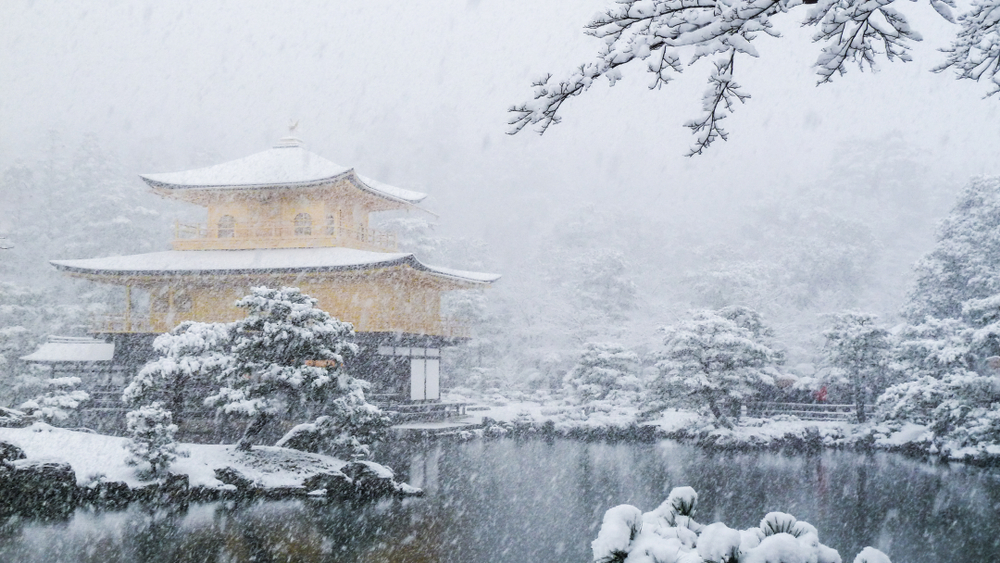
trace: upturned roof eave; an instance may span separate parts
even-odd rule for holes
[[[142,180],[155,190],[179,191],[183,190],[202,191],[222,190],[227,191],[273,189],[298,189],[316,187],[346,179],[358,189],[377,197],[406,205],[415,205],[427,198],[427,194],[415,192],[419,197],[405,198],[384,192],[368,185],[359,176],[353,168],[329,177],[289,182],[275,182],[251,184],[178,184],[152,178],[157,175],[138,175]]]
[[[463,276],[461,271],[437,268],[423,264],[412,253],[403,256],[382,261],[368,262],[353,264],[318,266],[299,266],[251,268],[207,269],[116,269],[88,268],[67,264],[65,260],[51,260],[50,263],[58,270],[72,275],[89,276],[118,277],[187,276],[267,275],[299,274],[369,270],[405,265],[416,271],[427,273],[433,276],[459,282],[483,285],[489,285],[501,278],[499,274],[479,273],[478,277]]]

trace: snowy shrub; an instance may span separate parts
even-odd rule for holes
[[[357,459],[371,456],[370,444],[382,438],[386,429],[391,425],[390,419],[382,410],[366,401],[362,392],[358,389],[330,402],[325,410],[329,414],[319,417],[312,423],[301,424],[294,427],[277,442],[276,446],[315,452],[323,450],[346,459]]]
[[[51,378],[45,382],[45,386],[48,390],[43,394],[35,398],[22,403],[18,408],[28,414],[39,416],[49,420],[63,420],[67,418],[70,412],[76,409],[84,402],[90,399],[88,392],[74,388],[81,384],[82,380],[78,377]]]
[[[639,359],[637,354],[616,343],[588,343],[576,364],[564,379],[564,384],[570,396],[582,402],[607,399],[617,402],[632,402],[641,388],[640,380],[633,374],[637,371]]]
[[[879,420],[905,422],[927,425],[937,438],[947,441],[958,447],[1000,443],[1000,382],[996,377],[982,376],[972,372],[959,372],[946,375],[940,379],[927,376],[891,387],[880,397],[877,405]]]
[[[766,389],[774,389],[775,366],[783,360],[782,354],[768,345],[770,332],[761,321],[758,313],[745,307],[729,307],[716,311],[701,311],[694,313],[691,320],[663,328],[665,349],[659,356],[658,373],[647,385],[647,405],[652,409],[660,409],[691,397],[707,405],[717,421],[729,425],[727,414],[738,419],[741,405]]]
[[[127,434],[130,439],[124,446],[129,453],[125,462],[134,466],[143,463],[149,463],[151,473],[155,475],[166,469],[179,455],[186,456],[185,452],[179,451],[174,436],[178,428],[172,421],[171,413],[158,402],[148,405],[127,413]]]
[[[620,505],[607,510],[596,539],[592,542],[593,560],[599,563],[842,563],[838,551],[819,543],[817,528],[788,514],[777,512],[768,513],[757,527],[744,530],[731,529],[721,522],[705,526],[694,521],[693,517],[697,504],[697,494],[689,486],[672,489],[669,498],[655,510],[645,513],[630,505]],[[858,556],[854,563],[890,563],[886,554],[867,546]]]

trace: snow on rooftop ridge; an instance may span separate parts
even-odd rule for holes
[[[191,170],[167,173],[143,174],[139,176],[152,187],[171,189],[198,188],[246,188],[310,186],[343,178],[353,178],[360,188],[381,196],[409,203],[417,203],[427,197],[426,194],[392,186],[356,174],[352,168],[341,166],[303,148],[301,140],[293,137],[284,137],[273,148],[238,159],[211,166]]]
[[[20,358],[22,360],[32,362],[52,363],[57,362],[87,362],[110,361],[114,352],[114,344],[99,340],[85,337],[49,336],[48,341],[40,346],[35,352]]]
[[[427,194],[404,189],[382,183],[376,180],[354,173],[360,181],[373,190],[384,193],[409,202],[416,203],[426,198]]]
[[[121,275],[164,274],[231,274],[346,270],[407,265],[416,270],[460,280],[481,283],[491,283],[500,278],[498,274],[464,271],[425,265],[409,253],[390,253],[366,251],[340,247],[319,247],[311,248],[228,250],[167,251],[135,255],[75,260],[56,260],[50,261],[57,269],[73,273]]]

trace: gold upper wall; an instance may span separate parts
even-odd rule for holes
[[[158,194],[195,203],[207,207],[207,222],[202,225],[177,225],[171,247],[175,250],[290,248],[339,246],[366,250],[397,250],[394,233],[375,231],[369,227],[370,213],[411,207],[408,203],[383,198],[360,189],[347,178],[336,182],[311,187],[240,189],[156,189]]]

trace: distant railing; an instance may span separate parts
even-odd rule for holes
[[[440,336],[443,336],[455,338],[467,338],[471,337],[471,327],[464,323],[458,319],[447,317],[442,317],[440,320]]]
[[[304,227],[287,222],[271,222],[242,225],[238,224],[232,227],[211,227],[200,224],[184,224],[176,222],[173,245],[174,250],[278,248],[343,246],[395,251],[398,247],[395,232],[370,229],[362,226],[352,227],[328,225]]]
[[[746,405],[747,416],[756,417],[767,417],[779,415],[791,415],[803,420],[852,420],[856,416],[855,412],[856,406],[852,404],[802,403],[767,402],[757,402]],[[870,412],[874,410],[874,405],[866,405],[866,411]]]
[[[100,334],[121,333],[161,333],[169,331],[173,326],[166,326],[162,323],[152,323],[148,317],[141,317],[137,315],[114,315],[96,317],[91,320],[91,332]],[[452,338],[470,338],[472,334],[471,327],[458,319],[447,317],[441,317],[437,323],[415,324],[405,323],[399,324],[393,323],[388,327],[358,327],[362,332],[368,330],[395,332],[414,332]]]
[[[146,333],[165,332],[162,330],[156,330],[147,318],[138,318],[131,316],[103,316],[94,318],[91,323],[92,332],[99,333]]]

